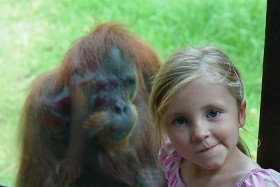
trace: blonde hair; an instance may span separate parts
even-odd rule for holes
[[[154,128],[152,139],[152,149],[154,152],[154,156],[157,156],[158,152],[161,147],[166,147],[166,140],[167,136],[165,130],[165,126],[166,116],[165,116],[168,106],[174,95],[190,82],[201,78],[208,80],[217,84],[221,84],[228,89],[231,94],[236,98],[237,105],[240,105],[244,97],[243,88],[239,73],[237,69],[226,54],[214,47],[202,47],[200,48],[184,48],[171,55],[167,61],[163,64],[154,78],[150,98],[150,115]],[[248,149],[240,137],[237,147],[242,151],[242,152],[249,156],[250,154]]]

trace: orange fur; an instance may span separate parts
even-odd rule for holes
[[[56,68],[39,76],[31,85],[31,89],[26,99],[22,112],[20,123],[20,129],[21,157],[19,169],[17,176],[16,187],[40,187],[44,185],[45,181],[52,181],[47,184],[55,183],[54,174],[55,167],[66,155],[70,143],[63,143],[59,142],[50,148],[50,134],[45,132],[60,133],[66,128],[66,125],[56,118],[49,118],[49,110],[45,100],[55,97],[64,91],[65,87],[71,86],[71,76],[75,70],[80,69],[84,61],[88,62],[86,70],[92,72],[101,68],[104,57],[111,46],[115,46],[122,50],[122,52],[131,56],[136,64],[137,72],[137,91],[134,95],[132,102],[133,108],[135,115],[139,117],[133,130],[122,143],[109,145],[100,154],[99,149],[91,156],[101,155],[104,162],[102,167],[107,175],[106,180],[119,180],[128,185],[135,186],[135,177],[143,178],[150,173],[149,169],[154,170],[158,170],[154,163],[150,158],[150,149],[149,151],[151,126],[148,116],[148,110],[147,106],[150,89],[150,79],[154,74],[160,65],[159,59],[153,49],[143,41],[123,28],[123,25],[115,23],[107,23],[97,26],[92,32],[75,42],[66,54],[62,63]],[[85,119],[83,123],[84,129],[95,128],[93,124],[101,125],[101,121],[110,117],[110,113],[96,113]],[[74,99],[79,109],[85,110],[87,102],[82,94],[74,89],[69,92],[73,95],[71,96],[80,99]],[[87,177],[91,185],[92,180],[97,181],[96,185],[103,183],[98,175],[98,171],[93,171],[96,175]],[[63,186],[62,181],[57,181],[56,186]],[[96,167],[101,163],[93,163],[92,169]],[[106,139],[106,134],[102,134],[99,138]],[[160,175],[158,184],[162,184],[162,179]],[[86,86],[91,86],[90,80],[86,84]],[[89,77],[89,79],[94,82],[94,77]],[[86,161],[89,157],[83,157]],[[79,79],[76,84],[80,84]],[[83,128],[82,125],[77,129]],[[111,155],[109,152],[115,152]]]

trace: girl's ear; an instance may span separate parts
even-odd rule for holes
[[[245,125],[246,117],[246,100],[243,100],[241,103],[239,111],[239,120],[240,128],[244,126]]]

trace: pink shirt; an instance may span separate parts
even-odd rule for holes
[[[276,172],[275,170],[269,169],[262,169],[258,168],[251,171],[244,175],[233,187],[280,187],[280,173]],[[175,151],[169,155],[163,150],[165,149],[161,149],[159,156],[159,158],[162,168],[165,173],[165,176],[168,181],[168,187],[187,187],[183,182],[179,173],[180,165],[181,158],[177,152]]]

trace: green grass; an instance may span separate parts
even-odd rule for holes
[[[259,119],[262,67],[264,40],[266,0],[205,0],[201,1],[181,0],[136,0],[132,1],[122,0],[115,1],[107,0],[47,0],[2,0],[0,8],[0,43],[0,125],[1,129],[0,134],[1,139],[0,150],[0,184],[13,186],[17,167],[17,155],[16,138],[21,107],[29,84],[37,75],[58,65],[70,44],[80,37],[87,33],[98,23],[106,21],[117,21],[126,24],[130,30],[151,44],[157,51],[162,61],[173,51],[185,45],[214,44],[218,46],[228,54],[239,68],[243,77],[247,102],[247,128],[252,135],[242,132],[242,135],[249,146],[254,157],[256,156],[258,127]]]

